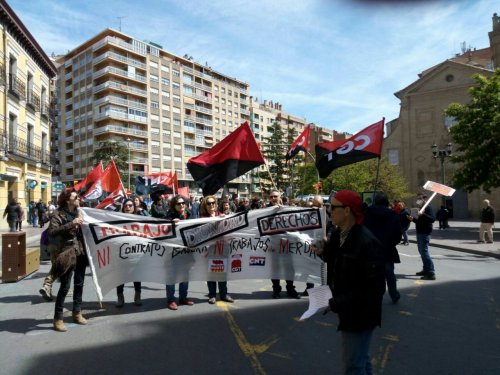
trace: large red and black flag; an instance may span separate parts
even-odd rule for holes
[[[100,161],[86,176],[82,181],[76,184],[73,188],[76,192],[80,193],[84,193],[90,189],[94,183],[100,179],[103,173],[103,168],[102,161]]]
[[[381,156],[382,145],[384,130],[384,117],[382,120],[369,126],[351,137],[347,139],[330,142],[320,143],[315,146],[316,156],[316,167],[321,178],[326,178],[334,169],[365,160]]]
[[[302,151],[307,152],[308,150],[309,142],[310,128],[311,124],[308,124],[306,128],[304,130],[294,142],[289,150],[286,155],[286,160],[289,160],[295,156],[298,152]]]
[[[247,122],[246,122],[237,129],[210,149],[197,156],[190,159],[187,164],[188,169],[196,183],[202,188],[204,196],[214,194],[226,183],[265,163],[261,152],[258,147],[253,134]]]

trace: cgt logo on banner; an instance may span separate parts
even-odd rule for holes
[[[310,247],[325,235],[325,211],[313,208],[270,207],[222,217],[185,220],[177,222],[97,209],[82,208],[84,223],[82,227],[88,257],[99,300],[117,285],[136,280],[166,284],[171,284],[187,281],[216,281],[246,279],[282,279],[321,283],[321,261]]]

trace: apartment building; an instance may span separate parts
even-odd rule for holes
[[[444,112],[449,105],[454,102],[465,104],[470,101],[469,88],[475,84],[472,75],[478,73],[489,77],[495,68],[500,68],[500,17],[493,14],[493,29],[489,34],[490,46],[482,49],[466,48],[465,44],[462,52],[422,72],[417,80],[395,94],[401,101],[401,110],[398,118],[387,123],[387,136],[383,144],[383,153],[387,156],[390,163],[399,167],[409,185],[410,191],[416,193],[422,191],[422,187],[427,180],[442,182],[443,176],[445,184],[451,184],[454,172],[462,166],[451,163],[449,158],[444,159],[442,165],[440,159],[434,157],[431,147],[435,143],[440,150],[446,150],[447,144],[453,142],[448,130],[454,124],[454,119],[445,116]],[[452,197],[446,198],[445,203],[456,219],[479,217],[483,199],[489,199],[498,205],[500,201],[500,189],[495,189],[489,194],[480,190],[468,193],[459,189]],[[433,204],[437,209],[442,203],[441,199],[434,199]],[[414,201],[408,200],[408,204],[413,205]]]
[[[142,41],[112,29],[106,29],[59,59],[57,90],[58,102],[58,124],[60,133],[59,150],[61,157],[60,180],[69,184],[82,179],[92,167],[92,156],[100,141],[114,141],[126,144],[130,155],[129,165],[131,176],[170,170],[176,170],[180,186],[188,186],[193,193],[200,192],[186,167],[188,159],[210,148],[244,122],[250,120],[249,84],[216,71],[207,65],[201,65],[188,56],[178,56],[163,49],[161,45],[152,42]],[[232,182],[239,189],[249,190],[249,180],[244,176]]]
[[[0,30],[1,34],[0,51],[0,211],[4,208],[11,199],[17,199],[22,206],[26,207],[29,201],[41,199],[46,202],[50,199],[51,183],[50,142],[50,81],[57,73],[54,65],[25,26],[6,2],[2,1],[0,5]]]

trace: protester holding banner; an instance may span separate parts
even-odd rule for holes
[[[227,281],[207,281],[207,285],[209,293],[208,296],[209,297],[208,304],[215,304],[216,300],[217,284],[218,284],[220,299],[223,301],[232,303],[234,301],[232,297],[227,294]],[[217,209],[217,200],[214,195],[209,195],[204,197],[200,205],[200,217],[212,217],[223,216]]]
[[[147,205],[142,201],[140,196],[135,196],[133,199],[135,211],[135,214],[143,216],[150,216],[147,210]]]
[[[124,213],[142,215],[138,212],[132,199],[127,198],[123,202],[121,211]],[[141,282],[133,281],[135,293],[134,294],[134,303],[137,307],[142,305],[141,296]],[[115,306],[118,308],[122,308],[124,305],[124,284],[120,284],[116,289],[117,293],[117,301]]]
[[[56,299],[53,326],[56,331],[61,332],[65,332],[66,328],[63,321],[64,300],[69,290],[71,282],[71,278],[74,271],[74,285],[72,318],[75,323],[83,325],[87,324],[87,320],[83,316],[81,312],[81,306],[85,274],[85,270],[88,263],[85,248],[83,244],[83,238],[81,227],[83,220],[80,214],[80,198],[76,192],[66,188],[60,195],[58,199],[58,210],[51,216],[48,231],[48,236],[50,236],[54,245],[54,264],[52,268],[52,276],[54,280],[59,279],[61,284]]]
[[[167,218],[168,208],[169,207],[165,205],[164,200],[161,194],[159,194],[154,197],[154,201],[151,207],[151,216],[158,218]]]
[[[341,374],[372,374],[372,366],[369,352],[370,344],[375,326],[381,326],[382,300],[385,289],[385,283],[384,250],[382,245],[368,229],[362,225],[363,219],[362,201],[360,195],[350,190],[343,190],[336,193],[331,202],[331,219],[337,227],[324,247],[317,250],[327,264],[327,281],[332,291],[332,297],[325,312],[331,311],[338,314],[338,329],[341,333]]]
[[[434,211],[429,203],[421,213],[419,210],[417,218],[408,215],[408,219],[415,222],[417,241],[417,245],[423,264],[423,269],[415,274],[421,277],[422,280],[436,280],[434,264],[429,252],[429,245],[433,228],[433,224],[435,220]],[[425,194],[418,195],[416,203],[419,208],[424,206],[428,198]]]
[[[300,299],[300,296],[295,289],[293,280],[286,280],[286,288],[288,297],[298,299]],[[270,201],[268,207],[276,206],[280,206],[282,202],[281,201],[281,193],[276,190],[272,190],[270,196]],[[272,298],[277,299],[281,298],[280,294],[282,289],[279,279],[271,279],[272,283],[273,292],[272,294]]]
[[[190,213],[186,207],[186,202],[183,196],[179,195],[175,195],[171,200],[169,206],[169,210],[167,216],[168,219],[177,222],[175,221],[185,220],[190,218]],[[171,310],[177,310],[178,307],[175,296],[175,284],[166,284],[167,308]],[[195,303],[193,301],[187,298],[188,290],[188,282],[179,282],[179,305],[186,305],[191,306]]]

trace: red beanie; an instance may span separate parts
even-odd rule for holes
[[[349,190],[341,190],[334,195],[334,199],[340,202],[344,205],[350,207],[351,211],[354,215],[356,220],[356,224],[362,224],[364,216],[363,211],[362,200],[359,194],[353,191]]]

